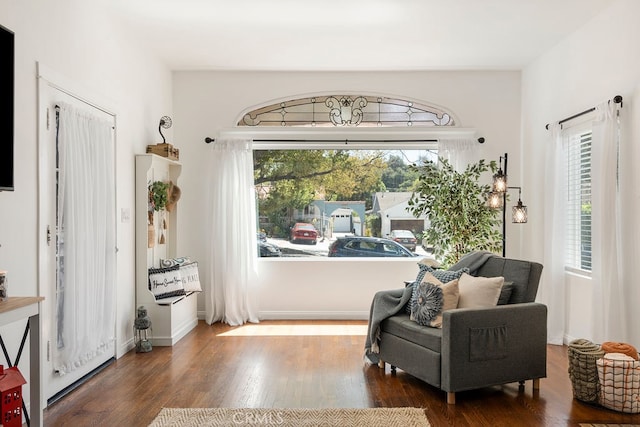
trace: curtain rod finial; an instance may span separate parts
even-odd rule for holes
[[[485,142],[485,138],[483,137],[481,137],[477,139],[478,143],[483,144]]]
[[[206,141],[204,142],[208,144],[212,142],[216,142],[214,141],[216,140],[209,137],[207,137],[203,140]]]

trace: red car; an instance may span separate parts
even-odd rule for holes
[[[290,239],[291,243],[308,242],[315,245],[317,242],[317,231],[313,225],[308,223],[297,223],[291,228]]]

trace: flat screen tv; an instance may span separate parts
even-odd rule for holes
[[[14,87],[15,71],[14,58],[15,52],[14,33],[1,25],[0,26],[0,140],[0,191],[14,191]]]

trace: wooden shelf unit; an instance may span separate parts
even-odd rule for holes
[[[135,209],[136,227],[136,307],[145,306],[152,323],[152,345],[157,346],[172,346],[197,325],[197,294],[190,293],[184,296],[156,300],[148,286],[148,267],[158,267],[161,259],[174,258],[182,254],[177,254],[177,221],[179,209],[179,203],[174,206],[171,212],[154,212],[155,244],[148,248],[148,186],[155,181],[172,182],[177,185],[182,166],[179,162],[153,154],[136,155],[136,204]],[[164,232],[166,242],[160,245],[159,240],[163,218],[169,226]]]

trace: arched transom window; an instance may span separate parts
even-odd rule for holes
[[[430,127],[439,126],[455,126],[456,124],[451,114],[443,109],[411,101],[388,97],[361,95],[323,95],[284,101],[253,110],[245,114],[237,124],[239,126],[277,126],[300,127],[314,126],[325,127],[359,127],[424,126]]]

